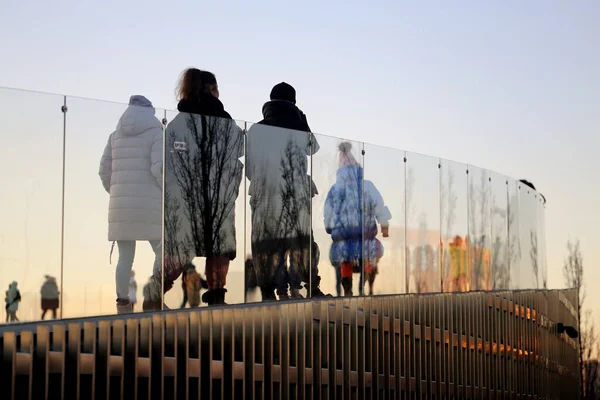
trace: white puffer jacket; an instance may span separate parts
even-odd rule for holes
[[[111,134],[101,159],[99,174],[104,187],[110,195],[108,237],[108,241],[129,240],[160,240],[162,233],[162,176],[163,132],[161,123],[155,116],[155,111],[149,100],[142,96],[132,96],[128,107],[118,122],[116,131]]]

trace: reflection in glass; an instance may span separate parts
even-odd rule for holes
[[[519,189],[519,183],[512,179],[508,179],[508,186],[508,257],[510,273],[510,289],[514,290],[523,288],[520,274],[521,268],[521,256],[522,252],[521,248],[520,231],[520,220],[519,216],[520,212]]]
[[[383,254],[377,263],[377,270],[378,276],[375,288],[374,294],[386,294],[405,293],[406,289],[405,253],[406,249],[405,234],[405,215],[403,206],[405,198],[405,187],[404,183],[405,169],[404,163],[395,161],[403,159],[405,152],[398,150],[369,144],[365,144],[364,168],[365,182],[365,221],[375,219],[380,223],[382,234],[375,232],[375,237],[381,239]],[[372,185],[379,194],[389,212],[387,224],[388,228],[388,236],[384,233],[385,218],[381,217],[380,210],[376,207],[371,206],[367,196],[369,191],[367,187]],[[365,241],[368,241],[367,235],[370,230],[369,226],[365,223]]]
[[[369,295],[373,295],[375,279],[378,272],[378,264],[383,255],[383,247],[377,236],[379,222],[383,237],[389,237],[389,222],[391,218],[390,212],[381,194],[372,182],[363,178],[364,170],[352,153],[352,145],[348,142],[342,142],[339,146],[339,166],[336,183],[329,190],[325,204],[324,217],[326,232],[330,234],[333,242],[330,252],[330,260],[336,271],[336,292],[340,293],[340,282],[344,292],[344,296],[352,297],[353,277],[355,273],[359,273],[359,295],[364,295],[365,281],[368,285]]]
[[[322,277],[321,288],[325,293],[336,293],[339,297],[343,294],[341,270],[341,265],[338,261],[331,233],[327,227],[328,222],[324,220],[328,195],[341,178],[349,175],[344,173],[338,174],[340,163],[340,146],[343,141],[349,149],[346,153],[347,159],[352,155],[353,160],[360,165],[363,147],[361,143],[344,141],[342,139],[320,135],[314,135],[319,144],[319,151],[312,156],[311,165],[311,173],[314,183],[315,195],[312,199],[312,224],[314,232],[315,241],[323,256],[318,259],[318,273]],[[352,276],[352,288],[348,288],[352,293],[357,294],[362,292],[360,285],[362,273],[362,266],[352,265],[351,271],[347,270],[347,274]],[[358,274],[358,279],[354,279],[354,274]],[[358,167],[354,167],[354,171],[358,172]],[[362,240],[362,224],[360,231]],[[362,252],[362,249],[354,250]],[[332,204],[333,199],[328,203]]]
[[[38,320],[42,314],[40,289],[45,280],[45,275],[53,275],[60,282],[61,261],[60,257],[62,149],[63,143],[63,115],[61,108],[65,102],[63,96],[51,95],[0,88],[0,114],[3,123],[1,136],[3,149],[0,159],[0,177],[3,187],[0,215],[0,289],[4,295],[11,284],[16,281],[21,301],[11,302],[11,307],[16,309],[16,317],[22,321]],[[7,318],[5,303],[0,309],[0,323],[4,323]]]
[[[542,194],[538,194],[538,199],[539,203],[537,207],[538,217],[538,243],[539,251],[540,273],[540,278],[541,288],[548,289],[548,280],[547,257],[545,221],[545,207],[546,199]]]
[[[405,204],[407,224],[407,244],[409,292],[416,293],[439,292],[441,285],[441,276],[439,266],[439,245],[441,240],[440,223],[440,190],[439,159],[406,152],[406,197]]]
[[[469,286],[468,277],[468,247],[467,243],[468,229],[467,171],[467,166],[463,164],[445,160],[441,160],[440,205],[441,210],[442,244],[441,252],[442,274],[442,292],[467,291]]]
[[[144,297],[149,309],[160,308],[161,290],[161,278],[164,292],[169,292],[181,274],[183,297],[181,304],[171,306],[198,306],[200,302],[200,289],[207,289],[202,295],[202,302],[209,304],[224,304],[227,290],[227,278],[230,262],[236,258],[237,250],[235,223],[235,208],[243,172],[243,133],[233,120],[181,112],[167,125],[165,146],[164,241],[165,260],[163,276],[154,274],[144,289]],[[205,258],[205,268],[206,280],[201,279],[195,265],[189,265],[195,257]]]
[[[317,266],[319,254],[318,249],[312,241],[310,213],[310,201],[312,194],[316,192],[311,186],[312,181],[308,173],[308,156],[318,150],[318,144],[308,133],[259,124],[254,124],[249,130],[246,137],[246,176],[249,181],[248,193],[250,197],[252,264],[263,301],[282,299],[303,297],[302,283],[307,291],[304,295],[311,296],[317,293],[319,285]]]
[[[147,99],[134,96],[128,105],[74,98],[68,98],[66,158],[64,289],[63,297],[65,317],[101,315],[141,310],[136,304],[139,291],[137,280],[152,274],[153,268],[160,268],[160,242],[162,231],[162,144],[163,128],[159,119],[163,112],[155,110]]]
[[[491,245],[492,259],[491,263],[492,275],[492,290],[509,289],[510,285],[508,225],[508,213],[507,178],[498,174],[490,173],[491,195]]]
[[[491,290],[492,286],[491,259],[491,254],[490,239],[491,235],[490,216],[490,195],[489,172],[475,167],[469,167],[469,260],[470,290]]]
[[[525,183],[519,182],[519,215],[520,219],[519,224],[519,238],[521,246],[521,267],[519,272],[521,288],[525,289],[540,288],[540,276],[538,255],[539,251],[538,245],[537,214],[536,210],[537,204],[536,199],[537,193]]]

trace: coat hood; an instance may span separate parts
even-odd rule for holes
[[[142,96],[132,96],[130,100],[129,106],[119,120],[117,127],[117,131],[124,136],[136,136],[150,129],[162,129],[162,125],[155,116],[155,110],[149,100]]]

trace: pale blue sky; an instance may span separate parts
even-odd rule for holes
[[[273,84],[284,80],[296,86],[299,106],[305,111],[315,132],[346,137],[452,159],[533,181],[548,199],[546,218],[550,284],[562,285],[561,269],[567,238],[581,238],[587,270],[588,306],[600,304],[600,249],[596,242],[600,218],[600,190],[597,165],[600,131],[600,1],[421,2],[328,2],[248,2],[84,1],[4,1],[0,7],[0,85],[123,102],[133,93],[145,94],[159,107],[175,107],[174,87],[181,70],[190,65],[216,72],[225,108],[236,118],[256,121]],[[98,103],[97,118],[102,118],[102,104]]]

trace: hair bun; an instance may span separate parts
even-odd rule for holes
[[[340,152],[346,153],[351,151],[352,149],[352,144],[349,142],[345,141],[345,142],[340,143],[338,147],[339,147]]]

